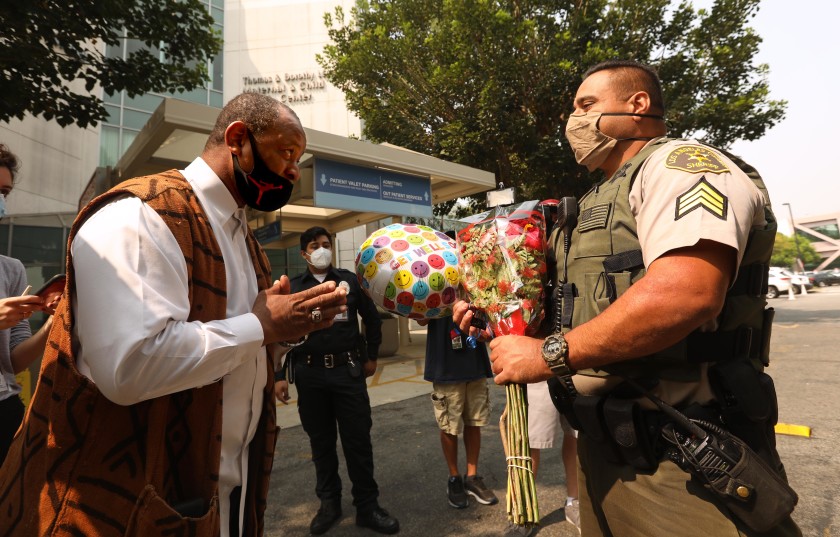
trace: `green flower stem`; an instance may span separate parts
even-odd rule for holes
[[[537,497],[528,437],[527,420],[527,404],[524,385],[510,383],[506,388],[507,405],[500,421],[503,444],[508,460],[507,499],[506,503],[509,520],[518,525],[534,525],[539,523],[539,517]]]

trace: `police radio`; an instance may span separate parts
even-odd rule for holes
[[[631,379],[624,377],[626,381],[650,400],[673,421],[664,425],[661,432],[662,437],[669,445],[666,451],[666,457],[700,481],[730,512],[753,530],[762,533],[774,528],[790,515],[798,501],[798,496],[783,478],[751,449],[747,444],[721,427],[707,421],[691,419],[653,395]]]
[[[711,483],[731,473],[741,458],[740,453],[731,449],[727,450],[717,439],[726,432],[710,423],[697,420],[691,423],[701,431],[701,435],[686,434],[676,429],[673,423],[668,423],[663,427],[662,436],[671,446],[665,451],[668,458],[687,472],[701,474],[704,482]],[[749,488],[741,493],[751,493]]]

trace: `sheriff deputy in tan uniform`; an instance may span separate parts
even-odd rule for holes
[[[555,377],[556,399],[568,405],[561,409],[581,432],[578,449],[581,529],[584,536],[674,536],[801,535],[787,512],[757,522],[772,525],[757,531],[668,457],[673,445],[663,440],[663,429],[670,421],[642,392],[660,398],[693,419],[704,419],[744,440],[782,481],[786,479],[773,437],[777,403],[771,380],[764,372],[773,310],[765,310],[766,277],[776,226],[766,190],[755,170],[721,151],[692,140],[667,140],[660,81],[652,69],[632,61],[613,60],[591,67],[578,90],[565,133],[579,163],[591,170],[601,169],[607,178],[579,200],[577,218],[551,235],[556,257],[562,329],[543,339],[515,336],[496,337],[490,344],[496,383],[531,383]],[[456,322],[466,329],[474,315],[461,301],[454,308]]]

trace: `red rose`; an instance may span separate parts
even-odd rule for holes
[[[490,314],[499,314],[501,311],[501,305],[497,303],[493,303],[488,305],[485,311]]]
[[[505,295],[511,292],[512,288],[512,284],[508,281],[503,280],[498,282],[498,289],[500,294]]]
[[[505,235],[509,237],[517,237],[523,233],[523,227],[517,223],[509,222],[507,226],[505,231]]]
[[[543,242],[543,238],[542,234],[538,228],[535,227],[526,235],[524,243],[527,247],[533,250],[541,251],[544,249]]]

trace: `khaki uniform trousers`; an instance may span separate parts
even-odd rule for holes
[[[723,508],[719,508],[708,491],[670,460],[663,461],[653,474],[639,473],[631,466],[611,463],[604,459],[600,446],[582,433],[578,441],[578,450],[581,532],[584,537],[801,537],[801,531],[789,517],[778,527],[766,533],[756,533],[737,521]]]

